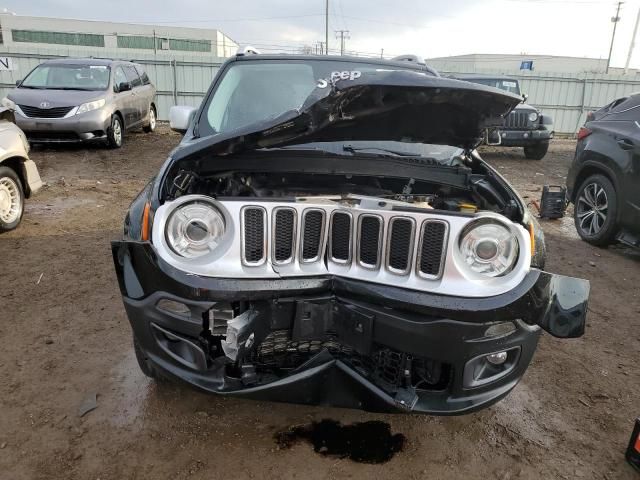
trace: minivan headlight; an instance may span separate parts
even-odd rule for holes
[[[102,99],[94,101],[85,103],[79,106],[77,111],[76,114],[79,114],[84,113],[102,108],[106,103],[105,99]]]
[[[519,248],[517,239],[507,226],[496,220],[488,220],[484,219],[470,223],[462,233],[459,243],[459,247],[465,266],[474,273],[489,277],[496,277],[508,273],[517,261]]]
[[[171,213],[167,221],[165,230],[167,243],[176,254],[188,258],[196,258],[211,252],[217,248],[225,231],[224,217],[220,211],[212,205],[203,201],[193,201],[180,206]]]

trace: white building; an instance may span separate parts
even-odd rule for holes
[[[426,60],[429,65],[440,71],[447,72],[474,72],[491,71],[516,72],[520,70],[530,70],[551,73],[569,73],[573,74],[584,73],[606,73],[607,58],[595,58],[544,55],[512,54],[469,54],[455,56],[431,58]],[[623,74],[623,68],[610,68],[609,73],[614,74]],[[629,74],[636,75],[636,69],[629,69]]]
[[[22,16],[10,14],[0,14],[0,47],[5,51],[25,50],[29,47],[40,49],[45,48],[71,48],[76,52],[85,51],[92,55],[104,50],[106,56],[133,58],[138,54],[174,55],[179,54],[200,57],[227,57],[235,54],[238,44],[219,30],[210,29],[146,25],[54,18]]]

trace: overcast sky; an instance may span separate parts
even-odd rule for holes
[[[416,53],[426,58],[471,53],[518,53],[581,56],[607,58],[616,2],[605,0],[330,0],[330,49],[340,48],[333,30],[343,29],[351,31],[346,50],[377,53],[384,49],[385,56],[406,53]],[[95,1],[59,0],[0,0],[0,6],[18,14],[170,25],[218,28],[241,44],[252,44],[264,50],[290,48],[313,44],[324,39],[324,0],[215,0],[152,1],[148,0],[112,0],[100,7]],[[623,5],[612,60],[612,66],[624,66],[640,0],[629,0]],[[640,43],[632,58],[631,66],[640,68]]]

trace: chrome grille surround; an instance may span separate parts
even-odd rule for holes
[[[259,266],[265,263],[267,255],[267,230],[266,211],[262,206],[250,205],[242,208],[240,217],[241,227],[240,231],[243,232],[242,239],[242,252],[241,257],[244,264],[248,266]],[[258,228],[261,230],[261,239],[257,238],[249,241],[247,239],[246,230],[248,227],[246,217],[252,212],[256,212],[262,216],[262,228]],[[261,256],[258,260],[247,259],[247,248],[251,248],[250,243],[261,247]],[[258,234],[258,232],[254,232],[253,234]]]
[[[403,276],[408,274],[412,268],[412,252],[414,251],[415,239],[416,222],[414,218],[403,216],[392,217],[389,223],[387,237],[387,246],[385,254],[385,267],[392,273]],[[392,261],[391,257],[392,249],[392,235],[394,231],[394,226],[396,222],[400,222],[403,221],[407,221],[411,223],[411,228],[409,238],[408,255],[409,255],[406,268],[402,269],[395,268],[391,265]],[[446,244],[446,238],[445,240],[445,246]]]
[[[277,207],[273,209],[271,223],[272,228],[271,241],[272,246],[271,253],[271,257],[273,264],[282,265],[292,262],[296,255],[296,247],[297,243],[296,239],[297,223],[297,213],[295,209],[288,207]],[[289,211],[292,215],[292,227],[289,251],[291,252],[287,259],[278,259],[278,247],[279,239],[278,234],[279,222],[284,220],[278,218],[281,214]],[[240,231],[244,232],[244,228]]]
[[[221,201],[199,195],[187,195],[160,206],[155,212],[152,235],[153,246],[159,257],[174,267],[186,273],[213,278],[251,278],[274,279],[331,275],[360,281],[440,294],[470,297],[488,297],[508,292],[521,283],[530,269],[531,254],[529,232],[501,215],[490,212],[448,215],[447,212],[412,208],[403,211],[402,206],[389,202],[379,203],[381,199],[362,197],[361,202],[348,202],[322,197],[279,201],[255,199],[243,197]],[[470,272],[466,267],[458,246],[462,232],[469,223],[480,218],[491,218],[505,225],[514,235],[518,242],[520,254],[512,270],[504,276],[489,278]],[[224,215],[226,230],[218,248],[201,257],[189,259],[178,256],[168,246],[165,234],[166,221],[174,209],[185,203],[205,199],[212,203]],[[382,219],[382,237],[380,245],[380,266],[376,269],[366,268],[357,261],[356,233],[361,215],[375,215]],[[283,264],[273,263],[273,211],[283,207],[293,209],[297,215],[293,261]],[[415,222],[409,272],[399,272],[389,267],[388,250],[390,227],[395,219],[408,218]],[[438,275],[419,275],[420,236],[425,224],[440,221],[446,229]],[[351,263],[333,262],[328,254],[331,218],[334,212],[348,213],[352,219]],[[260,208],[264,213],[264,255],[260,262],[249,263],[244,260],[244,208]],[[312,258],[302,259],[303,233],[306,214],[313,211],[320,211],[322,220],[318,253]]]
[[[350,212],[343,210],[336,210],[331,213],[329,225],[329,241],[328,249],[329,255],[329,260],[338,264],[347,264],[351,263],[352,259],[353,243],[351,234],[349,235],[348,244],[348,254],[346,259],[337,258],[333,256],[334,238],[334,222],[338,215],[344,215],[348,217],[349,221],[349,231],[351,232],[353,228],[353,216]]]
[[[355,238],[357,246],[356,262],[363,268],[371,270],[375,270],[379,268],[382,254],[382,242],[384,227],[383,219],[378,215],[365,213],[360,215],[359,214],[357,231]],[[363,239],[363,222],[369,218],[378,222],[378,229],[377,238]],[[367,262],[363,260],[362,255],[370,252],[364,252],[363,246],[365,246],[365,242],[373,242],[374,244],[376,260],[375,263]]]

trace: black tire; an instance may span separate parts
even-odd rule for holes
[[[151,133],[155,131],[157,123],[157,112],[154,105],[150,105],[149,110],[149,124],[143,127],[143,131],[146,133]]]
[[[524,147],[524,154],[527,159],[536,160],[542,160],[548,151],[549,145],[549,141],[545,141],[536,144]]]
[[[0,166],[0,233],[9,231],[14,229],[19,225],[24,213],[24,193],[22,183],[20,179],[14,170],[8,167],[4,167]]]
[[[618,230],[617,219],[617,194],[613,185],[607,177],[601,174],[596,174],[585,179],[576,191],[574,205],[574,221],[577,232],[584,241],[597,246],[606,246],[613,243]]]
[[[108,128],[107,135],[107,142],[109,147],[114,149],[122,147],[124,139],[124,128],[121,117],[117,114],[113,114],[111,122],[111,126]]]
[[[133,342],[136,359],[141,370],[146,376],[155,380],[159,382],[164,382],[168,381],[167,377],[166,377],[161,373],[151,364],[146,356],[142,350],[135,336]]]

